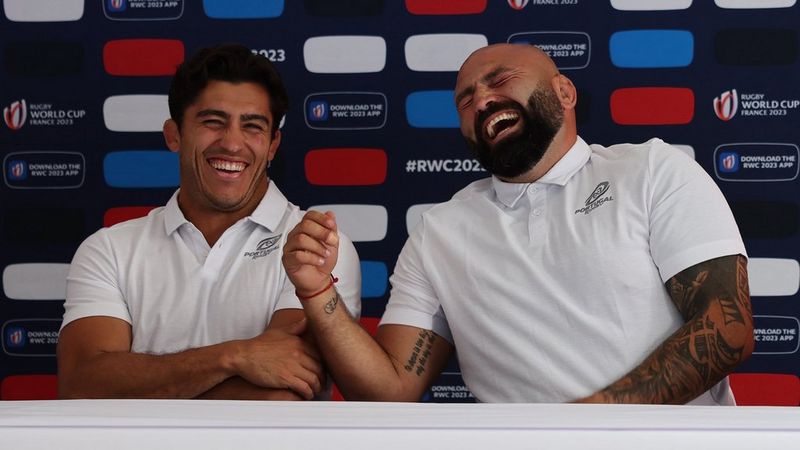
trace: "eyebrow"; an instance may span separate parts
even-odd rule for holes
[[[201,117],[215,116],[220,117],[226,119],[226,120],[230,118],[230,114],[224,111],[213,109],[206,109],[198,112],[196,116]],[[257,121],[262,122],[267,125],[271,124],[269,120],[266,116],[259,114],[242,114],[239,118],[243,121]]]
[[[502,73],[510,70],[510,68],[505,66],[498,66],[480,78],[480,81],[484,83],[488,83],[498,75]],[[469,86],[464,89],[456,96],[455,100],[456,106],[460,103],[462,99],[474,93],[475,89],[474,84],[473,86]]]

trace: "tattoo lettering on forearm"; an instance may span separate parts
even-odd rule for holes
[[[338,292],[334,291],[335,295],[326,303],[324,307],[324,311],[328,314],[332,314],[335,310],[337,306],[339,301],[341,298]]]
[[[432,331],[426,330],[422,330],[419,334],[411,353],[404,367],[407,372],[415,372],[417,376],[421,376],[425,369],[425,365],[430,356],[434,341],[435,341],[435,335]]]

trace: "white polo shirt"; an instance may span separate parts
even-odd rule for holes
[[[251,216],[243,218],[227,230],[211,248],[198,229],[184,217],[178,205],[176,192],[165,206],[151,211],[148,216],[101,229],[86,239],[75,254],[69,271],[63,326],[77,319],[90,316],[107,316],[119,318],[131,324],[133,339],[131,352],[157,354],[170,353],[231,340],[251,338],[263,332],[275,311],[288,308],[302,308],[280,262],[287,233],[302,219],[303,211],[288,201],[271,181],[267,193]],[[358,256],[350,240],[342,235],[337,266],[334,272],[339,279],[337,288],[349,310],[355,317],[359,317],[361,280]]]
[[[404,246],[391,279],[392,293],[381,324],[403,324],[432,330],[455,345],[464,381],[479,400],[486,402],[564,402],[587,396],[611,384],[638,365],[683,322],[663,283],[687,267],[713,258],[746,252],[726,199],[703,169],[684,153],[655,138],[641,145],[589,146],[581,138],[553,168],[534,184],[513,184],[490,178],[473,182],[447,202],[428,209]],[[693,402],[700,404],[733,404],[733,398],[726,379]]]

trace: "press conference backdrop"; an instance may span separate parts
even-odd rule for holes
[[[291,99],[279,155],[269,172],[291,201],[305,208],[335,210],[343,230],[354,240],[362,261],[364,326],[373,330],[388,298],[388,278],[403,243],[425,209],[448,198],[465,184],[488,175],[469,154],[460,135],[452,94],[457,68],[471,51],[489,43],[514,42],[543,47],[579,88],[578,118],[581,137],[596,143],[641,142],[655,135],[684,149],[715,179],[731,205],[747,245],[756,330],[755,353],[733,380],[741,403],[800,404],[800,356],[798,352],[800,256],[798,180],[800,102],[798,40],[800,9],[794,0],[200,0],[2,0],[1,31],[0,148],[3,164],[0,263],[2,267],[0,395],[4,399],[46,398],[55,396],[55,357],[68,265],[79,243],[96,229],[138,216],[166,202],[178,184],[178,157],[167,150],[159,130],[168,116],[166,93],[175,66],[201,47],[220,42],[240,42],[276,64],[287,83]],[[453,362],[423,400],[445,402],[472,401]],[[565,346],[571,331],[564,329]]]

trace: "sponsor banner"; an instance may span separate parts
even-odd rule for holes
[[[719,145],[714,151],[715,171],[716,175],[720,180],[740,182],[766,182],[789,181],[796,179],[800,170],[798,163],[800,156],[800,150],[797,145],[786,143],[731,143]]]
[[[382,71],[386,63],[387,48],[384,38],[380,36],[321,36],[309,38],[305,42],[303,48],[304,63],[307,70],[312,73],[329,74],[362,73],[373,73]]]
[[[178,65],[183,62],[185,51],[183,42],[179,40],[167,39],[124,39],[110,41],[105,44],[103,50],[103,65],[107,74],[118,76],[164,76],[173,75]]]
[[[14,375],[4,378],[0,384],[0,400],[12,401],[29,400],[53,400],[57,399],[57,375]]]
[[[421,402],[450,403],[473,403],[477,401],[474,396],[464,384],[460,373],[443,372],[431,386],[423,395]]]
[[[13,189],[68,189],[82,187],[85,177],[85,159],[82,153],[75,152],[14,152],[6,155],[3,165],[4,169],[4,180],[7,186]]]
[[[385,263],[378,261],[361,261],[360,265],[361,269],[362,279],[361,294],[363,298],[372,298],[381,297],[386,293],[388,281],[388,270]]]
[[[488,0],[405,0],[406,9],[412,14],[419,15],[454,15],[477,14],[483,13],[486,9]]]
[[[26,263],[9,265],[4,268],[2,277],[4,294],[7,298],[15,300],[64,300],[66,293],[66,279],[69,269],[69,264],[51,263]]]
[[[680,87],[638,87],[636,88],[620,88],[612,92],[610,102],[612,120],[616,123],[622,125],[681,125],[690,123],[693,119],[695,99],[693,89]]]
[[[800,334],[800,321],[796,317],[763,315],[754,315],[754,337],[755,343],[754,354],[789,354],[796,353],[800,347],[800,342],[797,335]]]
[[[84,11],[84,0],[3,0],[3,9],[8,20],[16,22],[61,22],[76,21],[82,18]]]
[[[184,7],[184,0],[162,0],[158,1],[144,0],[102,0],[104,13],[107,18],[113,20],[145,21],[154,20],[174,20],[179,18],[183,15]]]
[[[714,0],[716,5],[721,8],[738,9],[757,9],[780,8],[789,8],[795,5],[796,0]]]
[[[692,63],[694,56],[694,35],[688,30],[630,30],[616,32],[611,35],[609,42],[609,48],[611,60],[616,67],[627,68],[663,68],[686,67]]]
[[[29,357],[55,357],[59,331],[62,319],[20,319],[5,322],[2,327],[3,350],[7,355]]]
[[[385,150],[381,149],[357,148],[332,148],[310,150],[305,157],[304,167],[307,181],[313,185],[340,186],[357,186],[378,185],[385,182],[387,171],[387,156]]]
[[[688,9],[692,4],[692,0],[611,0],[611,4],[614,9],[630,11],[677,10]]]
[[[17,131],[23,128],[38,127],[57,127],[74,126],[81,123],[85,120],[87,113],[85,109],[78,107],[67,107],[61,104],[57,104],[46,102],[28,100],[23,98],[9,103],[3,109],[3,116],[4,122],[7,128],[13,131]]]
[[[304,4],[306,12],[309,16],[332,17],[347,17],[356,16],[360,17],[381,15],[384,10],[384,0],[304,0]]]
[[[788,65],[793,64],[797,61],[798,51],[798,34],[796,29],[778,29],[731,29],[719,31],[714,38],[714,50],[715,58],[719,64],[739,66],[757,66]]]
[[[103,105],[103,117],[106,128],[111,131],[124,132],[162,132],[164,122],[170,117],[168,107],[167,95],[118,95],[106,98]]]
[[[793,259],[767,258],[749,258],[748,263],[748,273],[750,292],[751,296],[755,297],[760,296],[792,296],[797,294],[800,283],[800,265],[797,260]]]
[[[170,188],[179,186],[179,162],[178,153],[162,150],[131,150],[111,152],[106,155],[103,162],[103,172],[105,181],[108,186],[118,188]]]
[[[406,213],[406,226],[407,234],[411,234],[412,231],[420,221],[423,213],[438,203],[426,203],[424,204],[416,204],[409,207]]]
[[[550,32],[523,32],[512,34],[506,42],[516,44],[529,44],[538,47],[551,57],[559,69],[582,69],[588,67],[591,57],[591,38],[587,33],[570,31],[554,31]]]
[[[127,207],[116,207],[106,210],[103,217],[103,227],[110,227],[118,223],[146,216],[151,210],[158,206],[129,206]]]
[[[733,373],[728,376],[730,384],[735,396],[737,406],[800,406],[800,377],[791,374],[757,373]]]
[[[383,93],[375,92],[322,92],[309,94],[305,99],[304,106],[306,123],[309,128],[324,130],[357,130],[378,129],[385,126],[387,114],[387,98]]]
[[[4,54],[4,65],[7,72],[13,76],[22,77],[46,77],[82,74],[84,68],[85,54],[83,45],[78,42],[32,41],[12,42],[6,46]]]
[[[412,127],[421,128],[459,128],[459,120],[454,101],[454,94],[452,90],[432,90],[430,91],[419,91],[410,93],[406,99],[406,118],[408,122]]]
[[[384,205],[355,204],[328,204],[326,205],[318,205],[312,206],[307,209],[323,212],[328,211],[332,211],[336,214],[338,227],[342,231],[354,242],[368,242],[381,241],[386,237],[388,222],[388,213]]]
[[[203,0],[203,8],[206,15],[211,18],[216,19],[255,19],[274,18],[282,15],[284,8],[284,0]]]
[[[7,208],[2,211],[2,234],[7,245],[15,245],[24,244],[36,248],[53,244],[79,244],[86,236],[87,232],[83,208]]]
[[[458,71],[465,60],[472,52],[487,45],[488,41],[485,35],[479,34],[422,34],[410,36],[405,43],[404,52],[407,66],[411,71],[434,72]]]
[[[717,118],[725,122],[729,121],[735,117],[750,118],[767,118],[784,119],[791,114],[795,114],[800,108],[800,99],[794,98],[777,97],[763,92],[744,91],[737,89],[730,89],[722,93],[713,99],[713,109]]]

